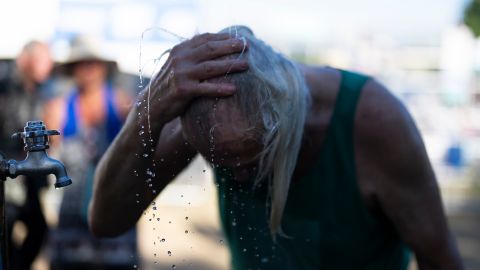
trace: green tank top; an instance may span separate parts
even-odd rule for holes
[[[221,220],[231,254],[232,268],[237,270],[258,269],[393,269],[407,269],[410,257],[410,252],[395,233],[391,225],[372,216],[363,202],[357,182],[355,171],[353,128],[356,105],[362,88],[369,77],[341,70],[342,76],[340,89],[325,141],[315,163],[303,177],[291,184],[282,223],[283,230],[288,237],[278,236],[276,244],[271,239],[268,224],[267,188],[265,183],[253,189],[252,183],[239,183],[232,180],[231,173],[228,168],[215,168],[215,175],[218,188]]]

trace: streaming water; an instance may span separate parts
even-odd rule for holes
[[[144,88],[143,81],[143,71],[147,64],[153,61],[154,65],[150,78],[153,78],[154,74],[157,72],[157,68],[160,63],[162,59],[165,55],[169,54],[171,49],[168,49],[162,53],[157,57],[151,59],[142,65],[142,44],[146,33],[152,31],[160,31],[168,34],[173,36],[178,39],[178,42],[181,42],[187,40],[187,38],[183,37],[164,28],[160,27],[151,27],[144,30],[141,35],[140,39],[139,52],[139,82],[140,80],[139,88]],[[151,131],[150,116],[150,104],[151,84],[152,80],[150,80],[148,84],[147,103],[146,109],[149,137],[150,141],[152,141]]]
[[[162,72],[164,57],[170,53],[171,49],[166,50],[156,57],[145,61],[142,58],[142,47],[146,33],[150,31],[160,31],[173,36],[180,42],[187,40],[187,38],[182,37],[166,29],[159,27],[151,27],[142,32],[140,40],[138,73],[139,71],[139,83],[138,87],[142,88],[146,87],[146,94],[142,100],[138,100],[135,105],[140,109],[137,115],[140,124],[143,117],[146,117],[146,126],[141,125],[138,132],[141,144],[145,150],[141,153],[136,154],[137,157],[142,157],[151,162],[150,166],[143,172],[134,171],[134,176],[143,178],[147,186],[154,195],[158,192],[154,188],[156,165],[154,157],[155,146],[152,134],[150,117],[151,113],[150,101],[152,97],[152,80],[149,80],[148,84],[144,86],[144,71],[147,66],[153,63],[153,69],[149,78],[153,78],[157,72]],[[209,134],[210,154],[209,160],[213,164],[215,161],[215,140],[214,135],[215,127],[212,127]],[[243,41],[243,48],[238,58],[242,57],[246,49],[246,39],[239,36],[236,27],[233,27],[230,34]],[[160,219],[153,212],[149,221],[158,221],[151,223],[161,227]],[[159,240],[152,242],[157,249],[161,247],[155,244],[166,243],[166,238],[154,237]],[[154,257],[160,259],[156,255],[165,254],[164,251],[156,250]],[[154,200],[151,207],[151,211],[157,210],[157,206]],[[185,228],[184,233],[190,235],[195,233]],[[136,197],[136,203],[140,204],[140,196],[137,192]],[[233,66],[230,66],[224,76],[229,75]],[[214,114],[217,113],[216,101],[213,108]],[[172,251],[168,249],[167,254],[170,258],[172,255]],[[164,162],[164,158],[160,158],[158,162]],[[175,270],[177,266],[173,264],[171,268]],[[188,221],[189,217],[185,215],[185,220]],[[223,239],[218,242],[223,245]],[[172,224],[171,219],[167,224]],[[187,202],[189,207],[191,202]],[[152,229],[156,231],[156,226]],[[162,218],[163,222],[167,220]],[[207,171],[203,170],[204,174]],[[236,227],[236,221],[234,220],[235,225]]]

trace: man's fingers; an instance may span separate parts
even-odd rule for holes
[[[239,53],[247,49],[247,45],[245,40],[233,38],[228,38],[230,39],[215,41],[210,41],[203,44],[191,50],[189,54],[192,60],[198,62],[206,61],[207,60],[212,60],[221,57],[236,53]]]
[[[223,60],[206,61],[194,66],[189,72],[189,75],[193,78],[200,80],[205,80],[216,77],[228,74],[229,73],[233,73],[248,70],[248,62],[243,59],[225,59]]]
[[[210,41],[219,41],[229,39],[232,37],[227,33],[205,33],[203,34],[197,35],[195,36],[191,39],[189,41],[191,48],[195,48],[204,44]]]

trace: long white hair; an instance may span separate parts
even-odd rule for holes
[[[228,74],[228,78],[232,80],[237,87],[237,91],[232,97],[234,103],[246,118],[252,130],[257,130],[263,149],[258,155],[259,164],[257,174],[254,180],[255,186],[267,179],[269,194],[267,203],[270,211],[269,224],[271,235],[275,239],[277,234],[283,234],[281,227],[281,222],[287,199],[291,180],[296,164],[302,140],[304,125],[310,98],[308,89],[302,73],[296,64],[281,54],[275,51],[268,45],[255,37],[250,29],[244,26],[233,26],[220,31],[224,33],[229,33],[245,40],[248,44],[248,51],[231,57],[245,57],[249,63],[249,69],[245,72]],[[198,117],[196,113],[187,110],[185,117]]]

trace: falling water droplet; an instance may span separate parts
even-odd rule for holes
[[[145,133],[143,129],[141,130],[140,130],[138,134],[141,135],[143,135]]]
[[[172,269],[176,269],[176,265],[172,265]]]
[[[225,242],[223,240],[219,240],[219,243],[222,244]]]
[[[185,230],[185,234],[188,234],[188,230]]]
[[[163,238],[162,237],[161,242],[165,242],[165,238]]]
[[[246,252],[248,250],[245,248],[244,247],[243,252]]]
[[[188,216],[187,217],[186,215],[185,220],[188,220]]]
[[[172,254],[172,252],[171,251],[167,251],[168,256],[171,256]]]

